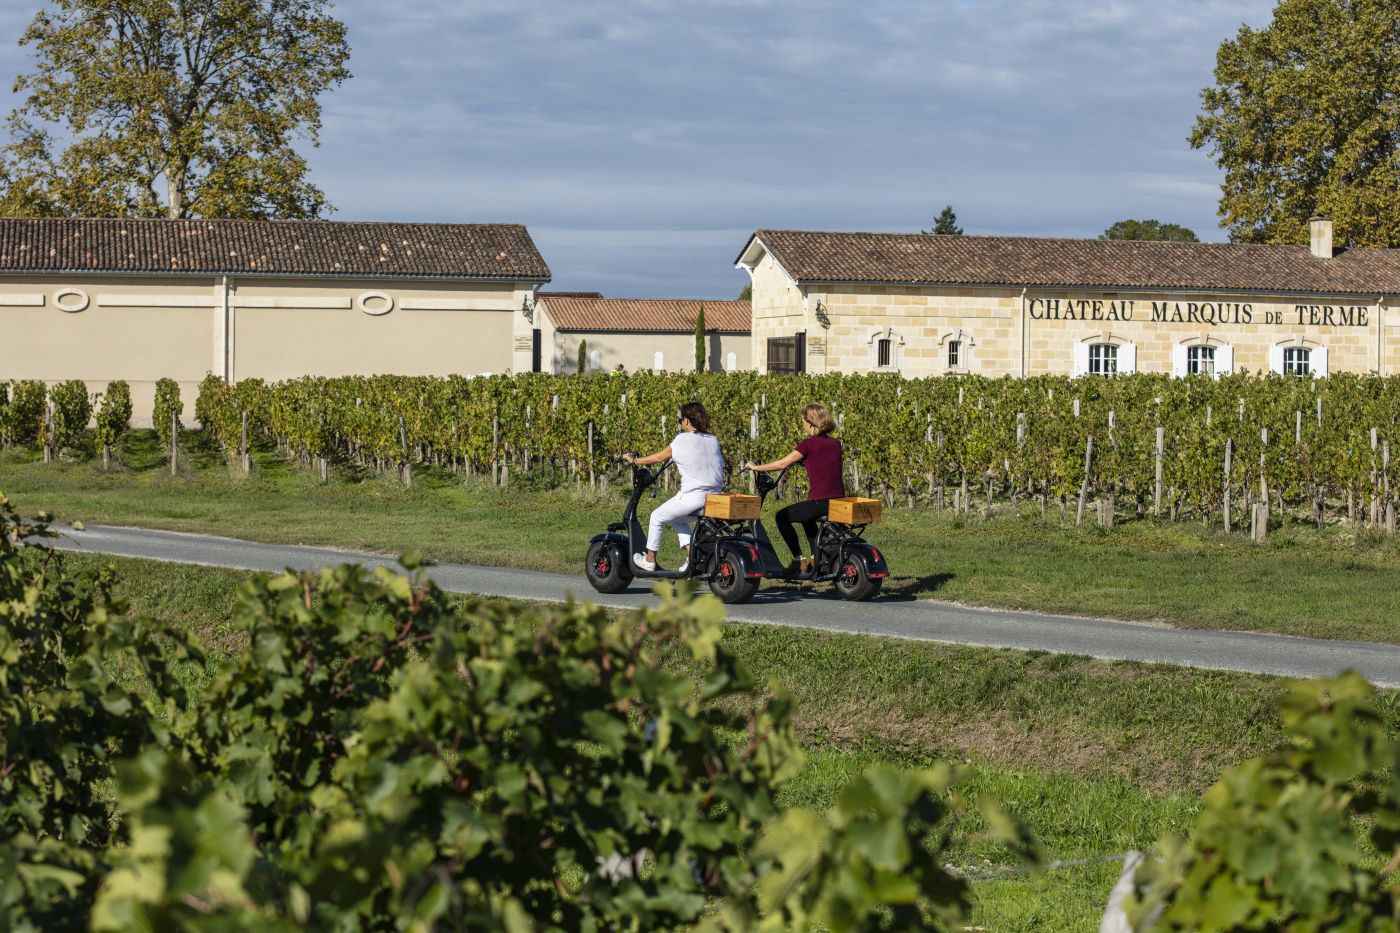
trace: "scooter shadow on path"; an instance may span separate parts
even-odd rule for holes
[[[949,572],[941,572],[920,577],[892,578],[888,582],[894,585],[883,589],[883,600],[890,602],[909,602],[931,597],[948,583],[956,578],[956,574]]]

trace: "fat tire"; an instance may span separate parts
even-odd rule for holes
[[[608,594],[616,593],[627,589],[633,579],[632,575],[625,566],[616,560],[616,555],[610,543],[603,541],[591,544],[587,552],[585,563],[585,572],[590,585],[598,592]]]
[[[849,557],[838,571],[834,584],[837,593],[844,599],[850,601],[865,601],[871,599],[880,591],[884,578],[870,578],[863,561],[854,557]]]
[[[746,578],[742,560],[732,553],[726,553],[721,556],[715,571],[708,584],[713,594],[726,604],[738,604],[748,602],[758,589],[759,580]]]

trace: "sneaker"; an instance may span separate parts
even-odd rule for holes
[[[654,572],[657,568],[657,564],[646,559],[644,554],[639,553],[633,555],[633,562],[636,567],[647,572]]]
[[[685,573],[688,569],[688,559],[687,557],[677,569],[677,572],[681,573]]]

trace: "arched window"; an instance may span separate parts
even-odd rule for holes
[[[1274,373],[1302,378],[1314,376],[1323,377],[1328,374],[1328,349],[1308,339],[1299,337],[1276,344],[1270,351],[1270,370]]]
[[[976,346],[976,341],[970,333],[960,329],[946,332],[941,335],[939,352],[944,372],[952,373],[964,373],[970,371],[972,364],[972,356]]]
[[[1193,375],[1202,375],[1212,377],[1230,374],[1233,370],[1233,347],[1210,335],[1185,339],[1173,347],[1173,358],[1172,375],[1178,377]]]
[[[874,332],[869,339],[869,343],[871,350],[871,367],[875,370],[895,371],[899,369],[900,363],[900,351],[904,343],[903,337],[892,329],[887,328]]]
[[[726,354],[725,361],[725,368],[727,372],[737,372],[737,357],[735,352],[731,351]]]
[[[1136,369],[1136,348],[1134,344],[1114,335],[1106,333],[1081,340],[1074,348],[1074,376],[1091,375],[1110,376],[1133,373]]]
[[[654,352],[652,369],[658,372],[664,371],[664,355],[662,351],[658,350]]]
[[[589,353],[589,369],[596,371],[601,369],[601,351],[597,350],[591,350]]]

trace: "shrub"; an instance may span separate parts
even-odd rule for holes
[[[38,443],[43,435],[48,393],[45,383],[38,380],[22,380],[14,383],[9,405],[8,429],[13,443],[30,445]]]
[[[81,925],[84,906],[94,896],[111,848],[126,840],[103,792],[114,760],[175,744],[168,724],[185,704],[183,689],[170,672],[148,624],[124,618],[125,606],[112,595],[114,577],[110,571],[71,573],[46,541],[53,537],[45,521],[21,521],[6,498],[0,495],[0,929],[57,929]],[[152,702],[115,676],[118,669],[151,687]],[[163,642],[181,652],[188,646],[178,635],[163,633]]]
[[[92,417],[92,403],[86,385],[82,380],[68,380],[52,387],[49,391],[49,398],[53,405],[52,430],[51,444],[55,450],[77,446]]]
[[[242,412],[236,388],[221,377],[209,373],[201,383],[195,405],[195,418],[209,435],[219,441],[230,458],[238,453],[241,434],[241,418]]]
[[[1270,756],[1248,760],[1230,771],[1207,792],[1190,840],[1164,839],[1159,858],[1145,862],[1136,875],[1137,897],[1131,913],[1139,927],[1164,930],[1228,929],[1233,930],[1394,930],[1400,914],[1393,873],[1400,859],[1400,756],[1374,703],[1374,689],[1355,673],[1335,679],[1295,682],[1281,704],[1287,745]]]
[[[110,454],[110,449],[118,445],[129,431],[132,412],[132,405],[129,386],[126,381],[118,380],[108,384],[105,393],[101,396],[96,416],[95,441],[102,449],[105,464]]]
[[[177,381],[163,377],[156,382],[152,417],[153,425],[163,446],[169,448],[172,441],[172,417],[174,430],[179,431],[182,427],[180,419],[184,409]]]

